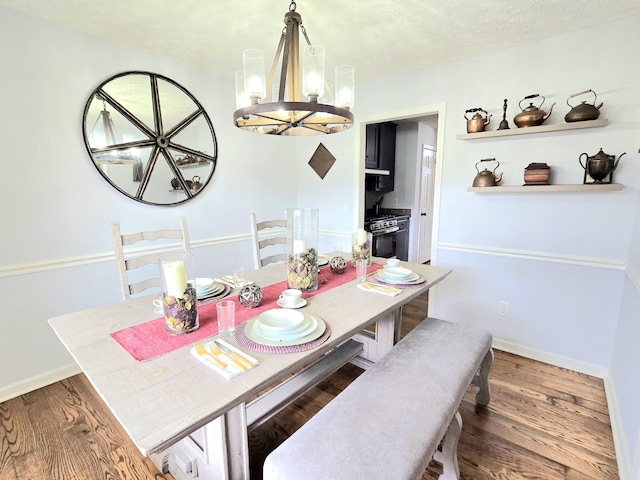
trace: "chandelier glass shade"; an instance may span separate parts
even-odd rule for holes
[[[325,49],[321,46],[311,44],[302,23],[302,17],[295,11],[296,5],[292,0],[289,9],[284,18],[285,28],[282,33],[268,78],[265,77],[264,53],[256,49],[243,50],[243,70],[236,72],[236,110],[233,115],[234,123],[239,128],[257,133],[294,136],[337,133],[348,129],[354,125],[352,111],[354,96],[354,67],[344,65],[336,68],[335,81],[335,94],[325,81]],[[300,51],[300,32],[308,44]],[[275,74],[280,64],[279,82],[274,82]],[[303,65],[300,69],[300,57]]]

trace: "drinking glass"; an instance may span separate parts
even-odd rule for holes
[[[224,300],[216,303],[216,308],[219,333],[223,336],[228,336],[235,330],[235,302],[231,300]]]
[[[243,267],[239,267],[233,270],[233,281],[236,285],[236,287],[241,288],[245,285],[244,273],[244,269]]]
[[[364,259],[359,259],[355,261],[356,265],[356,278],[359,284],[366,280],[367,274],[368,260]]]

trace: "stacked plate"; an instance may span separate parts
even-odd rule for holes
[[[197,299],[202,299],[214,296],[220,293],[225,289],[224,285],[209,278],[196,278],[195,283]]]
[[[264,312],[248,321],[245,330],[245,335],[254,342],[266,345],[283,346],[300,345],[317,339],[324,333],[326,326],[323,320],[316,316],[293,310],[283,309],[272,309]]]
[[[378,280],[387,283],[400,285],[405,284],[416,284],[424,282],[425,278],[420,275],[407,268],[401,267],[385,267],[373,276]]]

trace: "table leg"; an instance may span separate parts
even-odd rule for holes
[[[242,403],[205,426],[205,450],[208,478],[219,480],[249,480],[249,461],[248,440],[247,421],[245,403]]]
[[[379,360],[387,353],[391,350],[399,338],[401,318],[401,308],[398,308],[386,316],[378,320],[376,324],[376,333],[375,338],[376,350],[375,361]]]
[[[397,342],[400,337],[400,331],[402,312],[401,307],[377,319],[376,322],[375,334],[369,331],[365,330],[360,333],[355,335],[353,339],[363,344],[363,353],[351,362],[359,367],[366,369],[385,355]]]

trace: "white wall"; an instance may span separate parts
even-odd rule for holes
[[[640,480],[640,410],[638,406],[640,402],[640,385],[637,368],[640,363],[640,351],[638,347],[640,340],[640,208],[636,208],[634,226],[627,266],[627,273],[624,282],[619,318],[611,364],[611,375],[610,382],[614,392],[612,399],[617,413],[616,418],[618,425],[625,442],[619,445],[625,458],[630,458],[635,453],[634,463],[626,466],[627,471],[634,472],[632,479]]]

